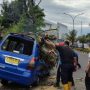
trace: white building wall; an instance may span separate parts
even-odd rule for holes
[[[45,32],[48,33],[50,35],[55,35],[57,38],[57,29],[51,29]]]
[[[66,25],[59,23],[56,24],[51,22],[45,21],[45,27],[41,29],[43,29],[43,31],[45,31],[50,35],[54,35],[60,39],[64,39],[65,38],[65,34],[69,32],[68,29],[68,27]],[[52,29],[57,29],[55,30]],[[47,30],[48,30],[48,31],[47,32]]]
[[[58,35],[59,40],[60,39],[64,39],[66,34],[69,32],[68,27],[66,25],[59,23],[57,23]]]

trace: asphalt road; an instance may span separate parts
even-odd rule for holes
[[[82,67],[81,69],[76,71],[74,74],[74,78],[76,86],[76,90],[86,90],[85,87],[85,81],[84,83],[85,75],[85,69],[88,62],[88,54],[83,53],[79,53],[78,51],[79,59],[79,61]]]
[[[88,54],[82,53],[77,52],[79,56],[79,61],[82,67],[81,70],[77,71],[78,72],[76,74],[79,76],[77,77],[81,76],[80,77],[82,76],[80,75],[78,73],[80,73],[79,71],[83,72],[81,73],[82,75],[83,76],[85,76],[85,69],[88,62]]]
[[[77,52],[79,56],[79,61],[82,67],[81,69],[77,70],[78,71],[74,73],[74,77],[76,90],[85,90],[84,77],[85,79],[85,68],[88,61],[88,55],[84,53]],[[33,87],[29,88],[29,90],[61,90],[63,89],[58,89],[53,86],[54,82],[55,84],[56,69],[57,68],[54,68],[51,73],[51,75],[46,81],[46,79],[41,82],[39,86],[35,87],[31,88]],[[8,86],[2,86],[4,85],[0,84],[0,90],[27,90],[27,88],[19,85],[17,84],[11,83],[13,84],[6,85]]]

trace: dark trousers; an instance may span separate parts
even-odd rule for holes
[[[61,72],[60,68],[61,70],[60,66],[60,64],[57,70],[56,83],[57,84],[61,83],[60,82],[61,76]],[[72,82],[72,86],[76,86],[75,85],[73,77],[73,73],[71,71],[71,75],[70,75],[71,77],[70,81]]]
[[[56,82],[58,85],[60,82],[61,72],[60,71],[60,64],[57,70]]]
[[[72,82],[73,78],[73,65],[71,64],[62,64],[61,67],[61,76],[62,84],[67,84],[68,82]]]
[[[72,76],[72,86],[76,86],[75,85],[73,77],[73,74]]]
[[[78,68],[81,68],[81,65],[79,63],[77,64]]]
[[[90,77],[88,77],[88,74],[86,74],[85,81],[86,90],[90,90]]]

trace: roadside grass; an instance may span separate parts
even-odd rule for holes
[[[90,52],[90,48],[75,48],[75,50],[86,53],[89,53]]]

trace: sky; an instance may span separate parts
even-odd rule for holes
[[[70,15],[74,18],[76,15],[80,15],[76,17],[74,21],[75,21],[74,27],[75,25],[75,30],[77,30],[79,35],[81,34],[81,21],[82,23],[82,34],[85,34],[90,33],[90,0],[42,0],[41,4],[40,2],[40,7],[43,8],[46,16],[45,17],[46,20],[51,21],[55,23],[59,22],[63,24],[67,25],[69,30],[72,30],[73,26],[73,21],[71,17],[69,15]],[[70,14],[68,15],[65,15],[64,13]],[[38,3],[39,0],[37,0]],[[83,14],[81,15],[78,14]]]
[[[79,35],[81,34],[81,21],[82,23],[82,34],[85,34],[90,33],[90,0],[42,0],[42,1],[39,6],[43,9],[44,9],[45,17],[45,19],[51,22],[55,23],[59,22],[63,24],[67,25],[69,30],[72,30],[73,26],[73,21],[71,17],[69,15],[70,15],[74,18],[77,14],[78,16],[76,17],[74,21],[75,21],[74,28],[75,26],[75,31],[76,29]],[[3,0],[0,0],[0,2],[1,4]],[[36,0],[36,3],[40,1],[38,0]],[[70,14],[68,15],[65,15],[64,13]],[[12,0],[7,0],[10,1]],[[78,14],[83,14],[81,15]]]

